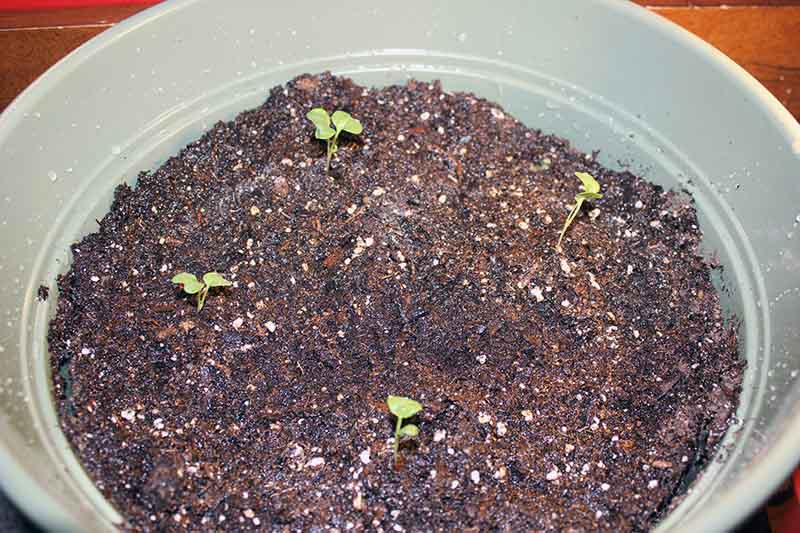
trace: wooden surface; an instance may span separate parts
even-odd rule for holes
[[[723,2],[708,0],[636,0],[641,4],[680,25],[711,43],[745,68],[767,87],[796,117],[800,119],[800,0],[727,0]],[[90,38],[145,7],[141,5],[29,11],[3,11],[0,2],[0,110],[4,109],[16,95],[59,59]]]
[[[794,5],[771,6],[704,7],[700,8],[672,7],[650,7],[655,11],[702,38],[726,54],[757,78],[800,121],[800,0],[780,0],[781,3]],[[663,4],[669,0],[661,0]]]

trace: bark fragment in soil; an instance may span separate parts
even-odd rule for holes
[[[58,313],[49,332],[56,395],[63,429],[91,477],[136,530],[235,529],[309,530],[313,528],[408,530],[645,529],[653,525],[709,457],[726,428],[737,400],[742,374],[735,328],[724,321],[707,265],[698,254],[700,234],[693,204],[632,174],[608,170],[561,139],[525,127],[497,105],[468,94],[447,94],[437,85],[411,81],[405,86],[370,90],[327,74],[301,77],[273,90],[265,104],[213,129],[156,170],[142,174],[135,189],[121,185],[98,231],[75,245],[72,269],[59,279]],[[325,173],[325,152],[304,115],[315,106],[348,111],[365,125],[361,137],[342,139],[330,173]],[[394,426],[383,401],[391,393],[420,400],[420,438],[403,446],[396,471],[389,441]],[[180,270],[201,274],[216,269],[236,285],[211,292],[202,313],[168,281]],[[560,255],[553,248],[577,187],[576,171],[590,172],[603,185],[603,199],[587,204],[568,231]]]

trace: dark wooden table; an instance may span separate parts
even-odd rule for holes
[[[800,0],[635,0],[640,4],[682,26],[715,46],[745,68],[772,92],[795,117],[800,119]],[[104,7],[47,9],[32,11],[4,11],[0,1],[0,112],[26,87],[48,68],[78,46],[123,19],[147,7],[154,0],[131,0],[131,5]],[[789,506],[792,499],[784,489],[781,506],[772,506],[769,513],[774,531],[800,533],[800,525],[793,519],[781,519],[798,508]],[[0,495],[0,531],[32,531],[29,524],[24,523]],[[742,532],[765,532],[770,530],[765,513],[761,513],[740,528]]]

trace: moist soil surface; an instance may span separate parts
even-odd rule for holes
[[[417,531],[646,530],[671,509],[709,459],[732,418],[742,378],[735,325],[724,319],[711,277],[714,266],[699,254],[700,231],[692,201],[631,174],[609,170],[562,139],[528,128],[493,103],[468,94],[444,92],[437,82],[371,89],[327,74],[305,75],[272,90],[266,103],[210,130],[156,170],[140,174],[137,187],[120,186],[98,230],[73,246],[74,264],[58,281],[58,310],[49,334],[56,399],[65,433],[92,479],[134,530]],[[305,113],[315,106],[347,110],[365,125],[362,136],[342,137],[328,173],[324,149]],[[388,393],[420,400],[419,438],[403,442],[396,458],[392,449],[394,421],[385,404]],[[202,311],[169,280],[180,271],[222,273],[235,285],[212,290]],[[591,172],[602,185],[603,198],[585,204],[557,252],[558,235],[580,185],[575,171]]]

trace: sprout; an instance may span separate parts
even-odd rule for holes
[[[210,289],[214,287],[221,287],[232,286],[231,282],[227,280],[220,274],[216,272],[209,272],[203,275],[202,281],[198,280],[194,274],[183,272],[174,276],[170,281],[181,286],[183,291],[190,295],[196,295],[198,311],[202,310]]]
[[[568,228],[576,217],[584,201],[592,199],[599,199],[604,196],[600,193],[600,185],[591,174],[583,172],[576,172],[575,175],[581,180],[584,190],[575,196],[576,203],[573,207],[566,220],[558,241],[557,246],[560,250],[561,243]]]
[[[334,112],[331,118],[323,108],[315,108],[308,112],[306,116],[315,126],[315,138],[326,141],[327,145],[327,159],[326,170],[330,169],[330,163],[332,155],[338,151],[338,137],[343,131],[354,135],[358,135],[362,133],[363,127],[359,121],[346,112],[339,110]],[[333,129],[331,126],[331,121],[333,124]]]
[[[411,399],[404,397],[389,395],[386,402],[390,412],[396,416],[395,439],[394,444],[395,460],[397,459],[397,455],[401,438],[405,437],[410,438],[416,438],[420,432],[418,426],[411,424],[403,425],[403,421],[419,413],[423,408],[420,403]]]

